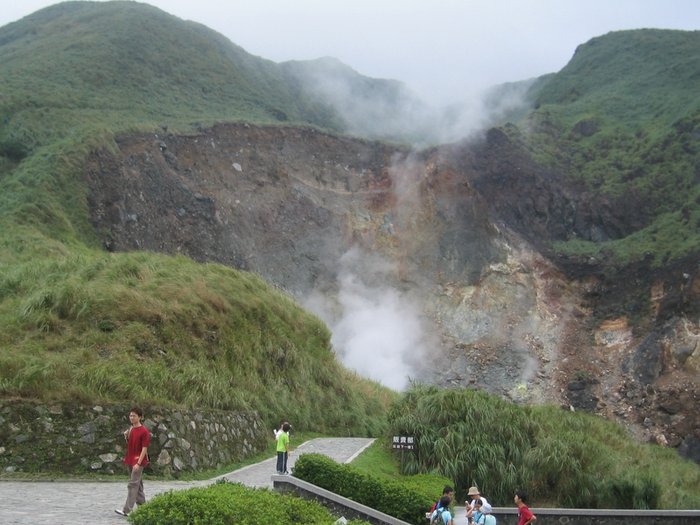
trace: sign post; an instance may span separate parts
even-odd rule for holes
[[[409,450],[415,450],[415,443],[414,436],[393,436],[392,441],[392,449]]]
[[[401,450],[401,461],[402,471],[404,470],[405,458],[404,454],[406,450],[415,451],[415,440],[414,436],[392,436],[392,449],[397,450]]]

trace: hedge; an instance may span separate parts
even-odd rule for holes
[[[348,465],[339,464],[327,457],[319,454],[304,454],[298,458],[293,469],[293,475],[298,478],[342,496],[402,520],[417,525],[425,525],[426,520],[425,513],[434,504],[434,498],[411,489],[397,481],[379,479]]]
[[[331,525],[338,519],[319,503],[288,495],[284,495],[265,489],[255,489],[227,482],[218,482],[207,487],[195,488],[185,490],[171,491],[158,495],[128,515],[128,521],[135,525],[296,525],[300,524],[313,525]],[[353,525],[368,525],[365,521],[355,520],[348,522]]]

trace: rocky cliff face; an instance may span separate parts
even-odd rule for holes
[[[697,413],[700,351],[700,277],[696,260],[683,261],[660,271],[641,265],[611,272],[598,261],[561,260],[547,250],[547,240],[561,238],[573,231],[587,238],[618,235],[645,219],[622,203],[591,202],[539,167],[502,132],[493,129],[480,140],[416,152],[385,144],[328,135],[311,129],[223,125],[192,135],[159,134],[121,137],[115,153],[97,151],[86,166],[92,221],[107,250],[154,250],[254,271],[291,293],[332,326],[336,351],[347,365],[399,389],[406,385],[407,376],[440,384],[478,387],[520,401],[559,403],[567,409],[584,409],[623,421],[639,438],[679,447],[685,455],[700,459],[700,419]]]

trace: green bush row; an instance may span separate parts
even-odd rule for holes
[[[419,525],[425,525],[425,512],[434,502],[434,497],[415,491],[396,481],[380,479],[363,472],[351,466],[339,464],[325,456],[318,454],[303,454],[296,462],[293,470],[294,476],[325,489],[382,512],[407,522]]]
[[[254,489],[238,484],[220,482],[206,487],[175,491],[170,491],[156,496],[150,501],[130,514],[127,520],[135,525],[226,525],[234,523],[238,525],[295,525],[299,524],[318,525],[332,524],[338,519],[319,503],[287,495],[281,495],[266,489]],[[366,522],[355,520],[348,523],[355,525],[367,524]]]

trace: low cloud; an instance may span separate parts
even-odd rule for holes
[[[528,106],[526,94],[533,80],[500,85],[486,90],[465,91],[456,103],[445,104],[436,100],[425,100],[398,81],[365,77],[332,57],[305,62],[288,62],[285,67],[296,76],[305,89],[334,108],[342,118],[350,133],[371,138],[398,140],[420,147],[469,139],[485,129],[521,115]]]

